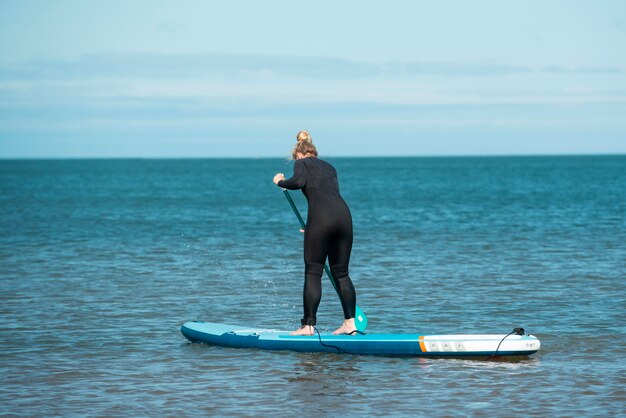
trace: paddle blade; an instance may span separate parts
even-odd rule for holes
[[[367,327],[368,323],[367,317],[357,304],[355,312],[355,321],[356,329],[361,332],[364,332]]]

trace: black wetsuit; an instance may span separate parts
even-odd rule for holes
[[[321,298],[321,277],[323,273],[323,266],[328,256],[331,272],[335,280],[346,320],[355,317],[356,295],[348,270],[353,239],[352,220],[348,206],[340,195],[336,170],[331,164],[314,157],[295,160],[293,177],[278,182],[279,186],[288,189],[301,189],[308,200],[308,214],[304,237],[305,282],[303,295],[304,317],[301,321],[302,325],[316,325],[316,314]]]

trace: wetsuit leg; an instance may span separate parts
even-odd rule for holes
[[[336,282],[338,292],[344,313],[344,319],[355,318],[356,302],[356,293],[352,282],[349,276],[349,262],[353,240],[352,228],[343,227],[334,239],[329,251],[329,262],[332,274]]]
[[[316,325],[316,315],[321,298],[322,290],[321,279],[323,272],[323,268],[326,258],[328,250],[328,236],[318,225],[312,224],[306,228],[304,240],[305,278],[303,293],[303,304],[304,316],[301,321],[302,325]]]
[[[321,300],[322,290],[321,278],[323,273],[323,264],[311,262],[305,262],[305,279],[303,293],[303,318],[300,323],[303,325],[316,325],[316,314]]]

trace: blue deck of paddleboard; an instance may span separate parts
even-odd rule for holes
[[[289,350],[303,352],[343,352],[356,354],[417,356],[488,356],[493,354],[493,350],[489,351],[445,352],[427,352],[422,349],[419,342],[420,334],[385,334],[347,335],[321,335],[321,343],[319,335],[309,336],[291,336],[287,331],[256,329],[230,325],[202,322],[188,322],[181,327],[181,331],[186,338],[193,342],[201,342],[215,345],[240,348],[254,348],[270,350]],[[518,351],[498,351],[498,356],[526,356],[534,353],[538,350],[522,350]],[[530,341],[538,341],[534,336],[523,336]],[[495,344],[503,337],[493,340]]]

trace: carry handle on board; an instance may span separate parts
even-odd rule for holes
[[[366,328],[368,323],[367,317],[357,304],[355,311],[355,325],[358,331],[364,332]],[[298,220],[300,224],[303,229],[305,228],[305,223],[287,189],[283,189],[283,191]],[[324,269],[330,280],[336,292],[339,294],[335,280],[326,262],[324,265]]]

